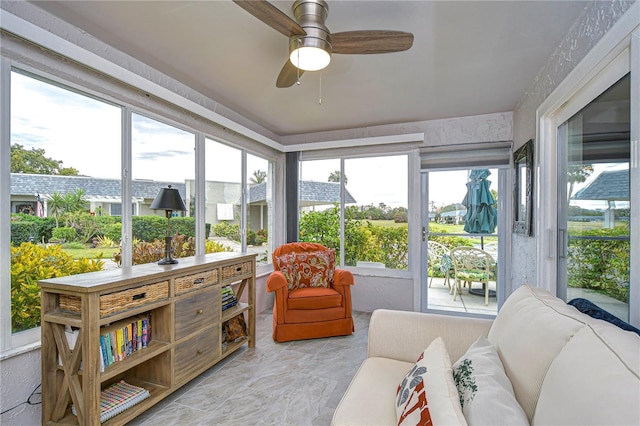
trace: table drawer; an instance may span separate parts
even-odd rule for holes
[[[175,360],[174,367],[176,384],[191,379],[205,370],[221,357],[220,347],[220,335],[219,327],[212,327],[177,345],[175,349]]]
[[[204,271],[199,273],[176,278],[175,283],[176,294],[181,294],[209,286],[218,283],[218,269],[208,271]]]
[[[252,273],[253,269],[253,262],[249,261],[245,262],[239,263],[233,265],[222,267],[222,279],[225,280],[231,279],[237,277],[243,276]]]
[[[219,286],[214,286],[208,290],[189,297],[175,301],[175,339],[179,340],[207,326],[217,323],[220,319],[220,311],[221,295]]]

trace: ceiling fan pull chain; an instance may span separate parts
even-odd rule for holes
[[[318,104],[321,105],[322,105],[322,72],[320,72],[319,75],[319,99]]]

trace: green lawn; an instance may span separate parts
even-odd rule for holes
[[[90,259],[95,259],[100,257],[103,259],[112,259],[114,254],[120,250],[117,246],[113,248],[96,248],[74,249],[64,249],[64,251],[70,255],[75,259],[85,258]]]

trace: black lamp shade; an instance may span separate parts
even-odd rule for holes
[[[158,210],[186,211],[185,205],[180,195],[178,190],[171,188],[171,185],[168,185],[168,188],[162,188],[150,206],[151,209]]]

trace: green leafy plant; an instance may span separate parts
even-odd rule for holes
[[[77,235],[76,230],[71,227],[57,227],[52,232],[52,238],[60,242],[70,242],[76,239]]]
[[[40,280],[102,270],[104,262],[99,259],[85,259],[75,260],[58,245],[46,246],[29,243],[23,243],[18,246],[11,246],[11,306],[12,332],[20,332],[40,325],[40,289],[37,283]]]
[[[623,237],[628,236],[629,229],[623,225],[612,229],[596,229],[580,232],[582,239],[570,239],[568,251],[567,265],[568,273],[568,285],[572,287],[590,289],[624,302],[628,302],[630,275],[630,243],[628,239],[604,239],[608,237]],[[584,238],[592,235],[594,239]]]
[[[96,248],[107,248],[116,247],[117,245],[115,241],[107,236],[99,236],[96,238],[97,240]]]
[[[143,264],[156,262],[165,256],[165,241],[156,240],[150,242],[134,240],[132,252],[132,265]],[[171,248],[173,258],[179,258],[195,255],[195,238],[179,234],[175,234],[172,239]],[[205,252],[210,253],[217,252],[230,251],[232,250],[214,241],[208,240],[205,243]],[[122,261],[121,251],[114,255],[114,261],[120,265]]]

